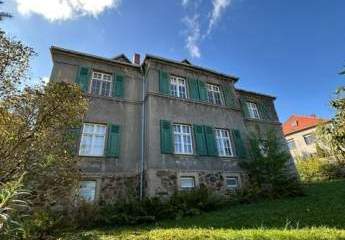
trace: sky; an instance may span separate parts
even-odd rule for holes
[[[140,1],[126,0],[5,0],[0,10],[10,12],[14,17],[0,22],[0,26],[9,36],[22,41],[33,48],[38,54],[32,61],[31,76],[33,82],[49,78],[52,67],[52,63],[49,48],[53,45],[106,57],[110,57],[123,53],[131,59],[133,53],[156,55],[177,60],[188,59],[194,64],[239,77],[236,87],[277,96],[275,104],[280,121],[284,122],[292,114],[308,115],[313,114],[328,119],[334,114],[329,106],[329,101],[334,95],[336,88],[345,85],[345,77],[338,74],[345,66],[345,0],[339,0],[144,0]]]

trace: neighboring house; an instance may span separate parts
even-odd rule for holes
[[[239,78],[190,64],[189,60],[176,61],[150,55],[146,55],[141,65],[139,55],[135,54],[132,63],[124,54],[110,59],[60,48],[52,46],[51,51],[53,62],[51,81],[64,81],[79,84],[81,88],[90,99],[89,109],[83,121],[78,152],[80,156],[83,178],[80,184],[80,195],[90,201],[111,200],[131,194],[143,196],[167,196],[178,190],[187,190],[203,184],[217,191],[225,193],[239,188],[245,184],[246,173],[239,167],[239,162],[249,158],[248,147],[248,133],[260,135],[273,128],[281,139],[285,139],[274,106],[275,97],[263,94],[237,89],[233,86]]]
[[[325,121],[325,120],[319,118],[314,115],[308,116],[291,115],[288,119],[283,125],[283,131],[291,154],[295,159],[299,157],[304,158],[312,155],[316,153],[316,138],[315,131],[318,124]]]

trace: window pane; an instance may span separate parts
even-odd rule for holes
[[[96,186],[96,181],[81,181],[80,183],[79,196],[86,201],[93,201],[95,200]]]
[[[94,124],[86,123],[88,124],[84,124],[80,145],[79,155],[90,156],[103,156],[104,152],[105,137],[106,131],[106,126],[98,124]]]
[[[226,184],[228,188],[237,188],[238,186],[238,177],[234,176],[235,177],[226,177]]]
[[[111,82],[112,76],[113,75],[109,74],[96,72],[93,72],[93,74],[91,84],[91,94],[105,96],[110,96],[111,94],[111,88],[112,80]]]
[[[110,82],[103,82],[102,86],[102,90],[101,95],[104,96],[109,96],[110,94],[109,95],[110,91]]]
[[[175,153],[182,153],[189,154],[193,153],[192,144],[191,127],[187,125],[175,124],[173,126],[174,133],[174,137]]]
[[[99,80],[93,79],[92,83],[91,94],[98,95],[101,87],[101,81]]]
[[[190,188],[194,188],[195,184],[194,177],[181,177],[180,180],[180,184],[181,188],[190,189]]]

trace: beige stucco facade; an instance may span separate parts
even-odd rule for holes
[[[285,136],[285,138],[288,144],[290,151],[291,154],[295,160],[300,157],[306,157],[312,155],[316,153],[316,145],[315,141],[309,144],[306,143],[305,137],[309,135],[314,135],[315,137],[315,133],[316,127],[312,127],[304,130],[289,134],[289,135]],[[290,144],[293,140],[294,144]]]

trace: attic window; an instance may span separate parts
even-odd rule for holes
[[[297,127],[298,125],[298,123],[296,119],[295,121],[291,123],[292,128],[293,127]]]

